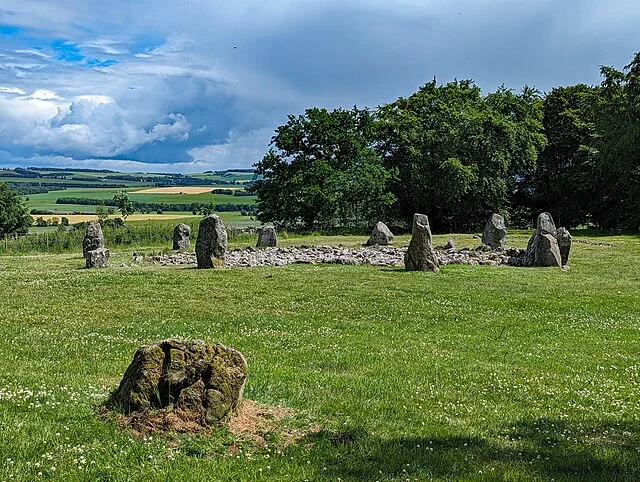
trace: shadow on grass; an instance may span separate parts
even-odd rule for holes
[[[312,440],[319,456],[319,474],[334,479],[339,478],[343,481],[424,479],[434,477],[486,480],[526,480],[535,479],[563,481],[623,481],[640,480],[640,424],[568,424],[555,420],[540,419],[532,421],[523,421],[504,430],[498,439],[488,440],[477,437],[454,436],[410,437],[383,439],[371,436],[362,429],[353,428],[337,433],[322,431],[315,435]]]

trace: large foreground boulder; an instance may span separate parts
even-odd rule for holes
[[[405,269],[412,271],[439,271],[439,264],[437,256],[432,245],[432,236],[427,215],[419,214],[414,214],[412,229],[412,237],[406,253],[404,257]]]
[[[258,238],[257,242],[256,247],[277,247],[277,237],[275,228],[272,226],[267,226],[259,229],[258,232]]]
[[[95,220],[91,220],[86,229],[82,244],[83,252],[83,257],[87,258],[87,252],[90,251],[105,247],[104,236],[99,222]]]
[[[189,225],[183,223],[179,223],[174,227],[173,234],[173,250],[186,249],[190,249],[190,239],[191,229]]]
[[[108,249],[104,248],[97,248],[86,253],[85,260],[86,264],[86,268],[106,268],[108,264],[110,253]]]
[[[224,259],[227,247],[227,233],[224,225],[222,221],[217,215],[213,214],[206,217],[200,222],[196,245],[197,268],[202,269],[206,269],[224,265]]]
[[[495,250],[504,250],[507,238],[507,234],[504,219],[500,214],[493,214],[492,215],[487,222],[485,228],[482,238],[482,243]]]
[[[207,344],[198,340],[193,341],[171,339],[138,348],[116,392],[112,394],[106,405],[117,408],[127,413],[166,408],[179,410],[181,414],[204,425],[209,425],[226,422],[238,409],[242,399],[247,373],[246,360],[240,352],[220,344]]]
[[[528,266],[547,267],[561,267],[562,265],[560,250],[556,237],[556,229],[555,224],[551,215],[545,212],[540,214],[538,218],[536,231],[532,236],[529,241],[525,258],[524,264]]]
[[[378,245],[383,246],[390,245],[393,243],[394,235],[383,221],[379,221],[374,227],[370,237],[367,241],[365,245],[370,246]]]

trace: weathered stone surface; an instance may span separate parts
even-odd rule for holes
[[[562,266],[566,266],[567,264],[572,242],[572,237],[569,231],[563,227],[559,227],[555,233],[555,237],[558,243],[561,257],[561,262]]]
[[[103,247],[86,252],[85,260],[86,262],[86,268],[105,268],[107,267],[110,254],[109,250]]]
[[[275,228],[271,226],[267,226],[259,229],[258,232],[258,238],[257,242],[256,247],[273,247],[277,246],[277,238]]]
[[[385,223],[379,221],[374,227],[370,237],[367,241],[365,245],[370,246],[378,245],[382,246],[391,245],[393,242],[394,236],[390,230]]]
[[[539,234],[534,240],[531,246],[531,249],[533,253],[533,266],[546,267],[561,267],[561,257],[559,247],[556,238],[551,234]]]
[[[404,257],[405,269],[412,271],[439,271],[439,265],[438,258],[432,246],[432,237],[428,217],[422,214],[414,214],[412,229],[412,237],[406,253]]]
[[[216,215],[209,215],[200,222],[198,235],[196,242],[196,250],[197,266],[200,270],[224,265],[224,260],[227,247],[227,235],[225,227],[221,219]]]
[[[164,408],[186,410],[204,425],[209,425],[226,422],[239,408],[242,399],[247,373],[246,360],[240,352],[220,344],[206,344],[201,341],[169,339],[138,348],[117,390],[109,399],[108,405],[119,408],[126,413]]]
[[[186,249],[190,248],[190,239],[191,229],[189,225],[182,223],[176,225],[173,231],[173,250]]]
[[[493,214],[492,215],[487,222],[485,228],[482,238],[482,243],[488,246],[492,249],[504,250],[507,238],[507,234],[504,219],[500,214]]]
[[[556,228],[555,224],[552,217],[550,213],[546,212],[542,212],[539,216],[537,220],[537,232],[544,234],[551,234],[555,236]]]
[[[562,267],[559,247],[555,236],[556,230],[553,220],[550,214],[545,212],[539,215],[537,222],[537,229],[529,241],[526,254],[520,265],[529,266],[548,267],[553,266]]]
[[[93,220],[89,222],[86,230],[82,245],[83,249],[83,257],[87,258],[87,252],[96,249],[105,247],[104,236],[99,221]]]

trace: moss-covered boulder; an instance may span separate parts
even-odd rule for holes
[[[126,413],[163,409],[177,410],[204,425],[210,425],[226,422],[239,408],[242,398],[246,378],[247,366],[245,359],[240,352],[220,344],[207,344],[201,341],[169,339],[138,348],[117,390],[110,398],[107,405],[113,408],[118,408]]]

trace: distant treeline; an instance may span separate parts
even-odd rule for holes
[[[17,183],[9,182],[11,188],[16,191],[22,195],[41,194],[49,192],[50,188],[42,186],[38,183]],[[62,191],[66,188],[61,188]]]
[[[176,212],[192,212],[197,213],[209,206],[207,203],[191,203],[187,204],[177,203],[153,203],[132,201],[134,210],[142,212],[163,212],[167,211]],[[112,199],[97,199],[78,197],[61,197],[56,200],[56,204],[96,205],[112,206],[116,207],[119,205]],[[220,212],[234,212],[238,211],[253,212],[256,208],[256,204],[215,204],[214,210]]]
[[[117,174],[106,176],[105,179],[109,179],[136,182],[153,183],[154,186],[159,187],[187,186],[196,185],[236,185],[241,183],[237,181],[206,179],[199,178],[177,174],[159,176],[143,175]]]
[[[232,169],[213,171],[209,170],[204,172],[205,173],[210,173],[218,175],[224,175],[230,173],[255,173],[255,169],[251,168],[246,168],[248,169]]]
[[[255,196],[255,193],[248,191],[236,189],[235,190],[229,189],[212,189],[212,194],[226,195],[241,196]]]
[[[9,182],[13,189],[14,189],[22,194],[28,194],[45,193],[49,191],[62,190],[69,188],[100,188],[121,189],[129,187],[125,184],[109,183],[83,182],[77,182],[73,183],[69,182],[53,182],[40,181],[36,182]]]
[[[25,169],[19,168],[15,168],[16,171],[20,169],[23,171],[35,171],[68,172],[75,172],[98,173],[113,173],[117,172],[112,170],[106,169],[100,169],[78,168],[66,168],[44,167],[32,167],[30,166]]]
[[[40,209],[34,208],[30,210],[30,215],[91,215],[95,213],[88,211],[59,211]]]

